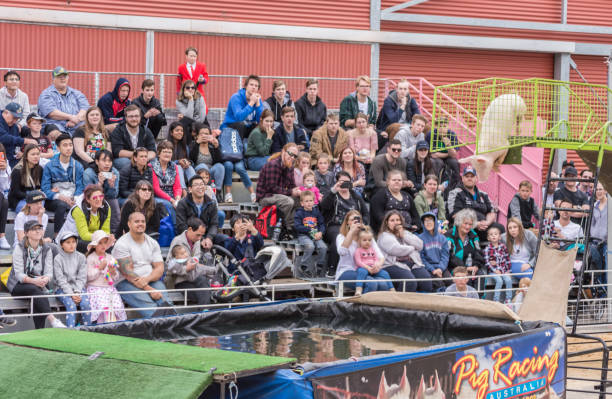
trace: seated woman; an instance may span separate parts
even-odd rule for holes
[[[513,217],[508,220],[507,225],[507,232],[502,234],[500,241],[505,243],[508,249],[510,255],[511,267],[511,272],[518,275],[512,276],[519,279],[525,277],[531,279],[533,274],[533,268],[535,265],[537,253],[536,254],[538,240],[535,234],[528,229],[524,229],[521,220]]]
[[[176,214],[175,209],[178,203],[183,196],[183,190],[178,177],[180,172],[178,165],[171,161],[173,154],[173,145],[168,141],[164,141],[157,146],[157,158],[151,160],[150,165],[153,171],[152,180],[155,197],[155,201],[164,205],[172,217],[173,223],[176,224]]]
[[[396,290],[413,292],[417,291],[424,292],[431,292],[433,288],[431,280],[432,276],[425,267],[420,256],[420,252],[423,247],[423,243],[421,239],[404,228],[405,223],[401,212],[394,210],[386,213],[381,225],[377,243],[385,259],[383,269],[394,279],[412,280],[417,279],[429,279],[426,281],[418,281],[394,282]]]
[[[10,249],[11,247],[6,238],[5,233],[6,228],[9,204],[7,197],[10,191],[11,181],[11,170],[4,146],[0,142],[0,249]]]
[[[178,165],[180,171],[179,175],[181,183],[181,188],[186,189],[186,182],[195,175],[195,170],[189,158],[189,153],[186,134],[184,134],[184,127],[179,122],[175,121],[170,124],[168,131],[168,141],[172,144],[174,148],[172,160]]]
[[[475,276],[487,274],[484,257],[481,251],[478,235],[473,229],[477,219],[476,213],[471,209],[467,208],[457,212],[454,218],[454,225],[446,234],[449,245],[450,254],[449,263],[449,269],[453,270],[456,266],[466,266],[469,279],[467,283],[480,291],[484,289],[486,279]]]
[[[246,216],[237,213],[230,221],[233,233],[233,237],[228,237],[224,243],[224,247],[233,254],[236,259],[239,260],[246,258],[254,258],[259,251],[263,248],[264,244],[263,239],[254,226],[252,220]],[[235,270],[229,270],[231,274]]]
[[[319,204],[319,207],[324,218],[326,225],[324,240],[328,245],[328,264],[330,273],[338,261],[338,254],[335,249],[336,237],[339,233],[342,224],[349,211],[356,210],[362,219],[364,224],[368,225],[370,220],[369,212],[365,202],[352,188],[351,177],[346,171],[339,171],[336,176],[336,184],[331,188],[331,192],[323,198]]]
[[[250,134],[248,138],[247,147],[245,154],[248,169],[254,171],[259,171],[267,161],[270,155],[270,150],[272,143],[272,138],[275,132],[273,128],[274,120],[274,113],[270,110],[266,109],[262,113],[259,124]]]
[[[29,221],[36,221],[43,226],[43,235],[46,230],[48,222],[48,216],[45,212],[44,205],[45,196],[43,192],[39,190],[28,191],[26,198],[26,204],[15,217],[14,226],[15,235],[13,247],[15,247],[18,243],[22,241],[25,236],[24,226]],[[43,238],[43,242],[48,243],[53,241],[49,238]]]
[[[160,223],[161,219],[169,214],[164,205],[155,201],[153,194],[153,186],[148,180],[141,180],[136,185],[134,190],[130,195],[122,207],[121,212],[120,224],[117,230],[114,232],[116,237],[118,238],[129,231],[128,222],[129,216],[134,212],[140,212],[145,215],[146,225],[146,234],[155,238],[159,235]]]
[[[347,132],[349,136],[349,144],[356,155],[357,160],[366,165],[371,164],[375,156],[378,149],[378,139],[376,131],[368,126],[368,116],[360,112],[355,116],[355,128]]]
[[[421,225],[419,216],[410,195],[401,190],[404,179],[401,171],[397,170],[392,170],[387,173],[387,181],[386,179],[387,188],[377,190],[370,202],[370,210],[372,218],[372,227],[379,230],[385,215],[392,210],[396,210],[402,215],[402,219],[405,223],[404,227],[414,232],[419,229]]]
[[[355,262],[355,253],[358,247],[358,237],[360,232],[365,226],[358,210],[351,210],[345,214],[334,242],[339,258],[334,277],[337,281],[357,279],[357,266]],[[368,292],[382,290],[388,290],[387,282],[374,278],[370,273],[365,277],[366,281],[363,285],[363,292]],[[371,247],[380,259],[383,255],[375,241],[371,241]],[[346,282],[345,286],[352,289],[356,289],[356,283],[352,282]],[[376,264],[374,267],[375,272],[380,272]]]
[[[84,253],[87,251],[87,246],[91,241],[92,234],[97,230],[102,230],[111,235],[110,224],[112,213],[109,203],[104,199],[104,194],[102,186],[95,184],[91,184],[85,187],[82,197],[69,211],[65,222],[57,236],[57,240],[67,231],[77,233],[79,237],[77,245],[77,251]],[[114,244],[114,236],[111,234],[112,241]]]
[[[99,150],[95,156],[95,162],[93,166],[85,170],[83,174],[83,181],[85,185],[99,185],[103,187],[104,191],[104,198],[111,208],[111,212],[110,231],[114,231],[118,228],[120,220],[120,207],[118,199],[119,189],[119,183],[120,175],[116,168],[113,167],[112,153],[107,150]]]
[[[97,106],[93,106],[86,111],[84,124],[76,130],[73,137],[74,151],[73,156],[80,161],[85,169],[94,163],[95,156],[98,151],[104,149],[112,152],[111,144],[108,132],[105,126],[101,110]]]
[[[423,189],[414,197],[414,205],[419,216],[419,217],[428,212],[433,213],[440,222],[445,225],[448,225],[445,213],[445,203],[441,192],[438,191],[439,184],[438,179],[435,175],[427,175],[424,180]]]
[[[196,134],[196,141],[192,143],[189,149],[189,157],[195,169],[200,169],[204,167],[208,170],[211,176],[211,183],[213,182],[217,191],[221,194],[225,173],[225,169],[221,158],[221,154],[218,141],[212,133],[209,126],[199,123],[193,124]]]
[[[358,195],[363,196],[364,189],[366,184],[366,172],[364,166],[360,163],[358,161],[354,151],[351,147],[345,147],[342,151],[338,161],[334,166],[332,171],[335,175],[342,171],[347,172],[351,179],[353,189]]]
[[[132,156],[131,165],[129,168],[125,168],[120,171],[119,186],[119,202],[121,206],[134,190],[138,182],[142,180],[152,181],[152,170],[149,165],[148,156],[148,151],[145,147],[140,147],[135,149]]]
[[[45,244],[42,240],[44,233],[42,225],[36,221],[27,221],[24,227],[25,239],[17,245],[13,253],[13,262],[7,285],[8,289],[12,296],[18,297],[23,296],[39,296],[33,299],[33,313],[52,313],[48,298],[41,296],[49,293],[49,285],[53,277],[53,254],[51,244]],[[66,328],[60,320],[50,314],[46,316],[33,316],[35,329],[44,328],[46,319],[53,328]]]
[[[26,203],[27,191],[40,190],[43,169],[40,165],[40,151],[37,145],[29,144],[24,147],[22,158],[11,172],[11,183],[8,196],[9,208],[14,210],[18,213],[23,208]]]
[[[190,121],[189,126],[194,122],[204,123],[206,116],[206,105],[203,97],[197,89],[196,91],[196,84],[190,80],[185,80],[182,84],[176,102],[176,106],[178,113],[178,119],[188,118]],[[191,134],[190,130],[188,133]]]
[[[423,188],[425,176],[432,175],[438,176],[440,171],[435,165],[429,152],[429,144],[423,140],[417,143],[415,156],[413,160],[408,160],[406,164],[406,176],[413,184],[411,190],[415,193],[419,191]]]

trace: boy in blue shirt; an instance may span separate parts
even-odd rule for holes
[[[322,214],[314,204],[314,193],[310,191],[303,191],[300,196],[301,207],[295,212],[294,219],[294,228],[298,236],[298,241],[303,249],[303,254],[301,258],[300,270],[305,277],[315,277],[317,274],[317,269],[324,271],[326,262],[327,252],[327,247],[322,238],[325,231],[325,226]],[[317,256],[315,265],[313,262],[313,255],[316,249]]]

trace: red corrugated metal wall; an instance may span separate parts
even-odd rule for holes
[[[434,1],[429,1],[397,11],[407,13],[450,16],[474,18],[474,17],[485,18],[547,22],[561,22],[561,0],[525,0],[503,1],[471,0],[436,0]],[[383,9],[403,3],[401,0],[382,0],[381,7]]]
[[[568,24],[596,25],[611,26],[610,17],[612,14],[612,2],[609,0],[568,0]]]
[[[369,29],[370,19],[370,5],[369,0],[352,0],[349,4],[342,0],[313,0],[309,1],[291,0],[282,1],[266,0],[253,1],[249,0],[234,0],[230,1],[216,0],[199,1],[195,0],[151,0],[146,2],[114,0],[74,0],[68,1],[46,0],[32,0],[27,2],[17,1],[3,1],[2,5],[7,6],[87,12],[148,16],[172,18],[204,19],[239,22],[252,22],[256,23],[362,29]],[[186,26],[185,31],[190,28]]]
[[[132,72],[145,72],[146,41],[144,32],[119,30],[111,30],[22,24],[0,23],[0,35],[5,46],[10,45],[12,51],[4,52],[5,56],[0,63],[0,68],[52,69],[59,64],[69,70]],[[30,72],[22,72],[22,87],[29,95],[31,103],[36,103],[39,93],[51,83],[50,73]],[[70,85],[84,92],[92,102],[94,96],[94,83],[93,74],[85,75],[72,73],[70,77]],[[113,88],[117,76],[100,77],[101,94]],[[138,92],[141,79],[137,81]]]
[[[216,36],[204,35],[164,33],[155,33],[155,72],[176,73],[179,64],[185,62],[184,49],[189,46],[198,47],[200,60],[206,63],[209,74],[246,76],[252,73],[264,76],[286,76],[352,78],[362,74],[370,74],[370,45],[320,42]],[[207,99],[211,107],[225,107],[230,96],[240,87],[238,76],[225,78],[212,78],[206,87]],[[319,91],[329,108],[337,108],[341,100],[346,94],[354,89],[354,81],[320,80]],[[304,79],[294,79],[286,82],[293,99],[297,99],[305,92]],[[168,82],[168,87],[173,88],[166,94],[167,105],[175,102],[174,86],[176,81],[172,77]],[[270,95],[273,77],[262,81],[262,92],[266,99]]]

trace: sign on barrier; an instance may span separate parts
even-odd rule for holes
[[[508,336],[481,344],[472,345],[358,371],[317,378],[312,381],[315,399],[343,398],[390,399],[512,399],[552,399],[565,397],[566,353],[565,331],[560,327]]]

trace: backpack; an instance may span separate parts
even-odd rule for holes
[[[262,208],[256,219],[255,223],[255,227],[264,239],[272,239],[274,229],[279,220],[279,215],[278,210],[276,205],[270,205]]]
[[[224,128],[218,138],[220,151],[221,151],[221,157],[223,161],[237,162],[243,159],[244,145],[240,134],[237,130],[230,128]]]
[[[172,217],[169,213],[165,217],[161,218],[160,223],[159,236],[157,241],[160,247],[169,247],[172,241],[176,234],[175,233],[174,222],[173,224]]]

